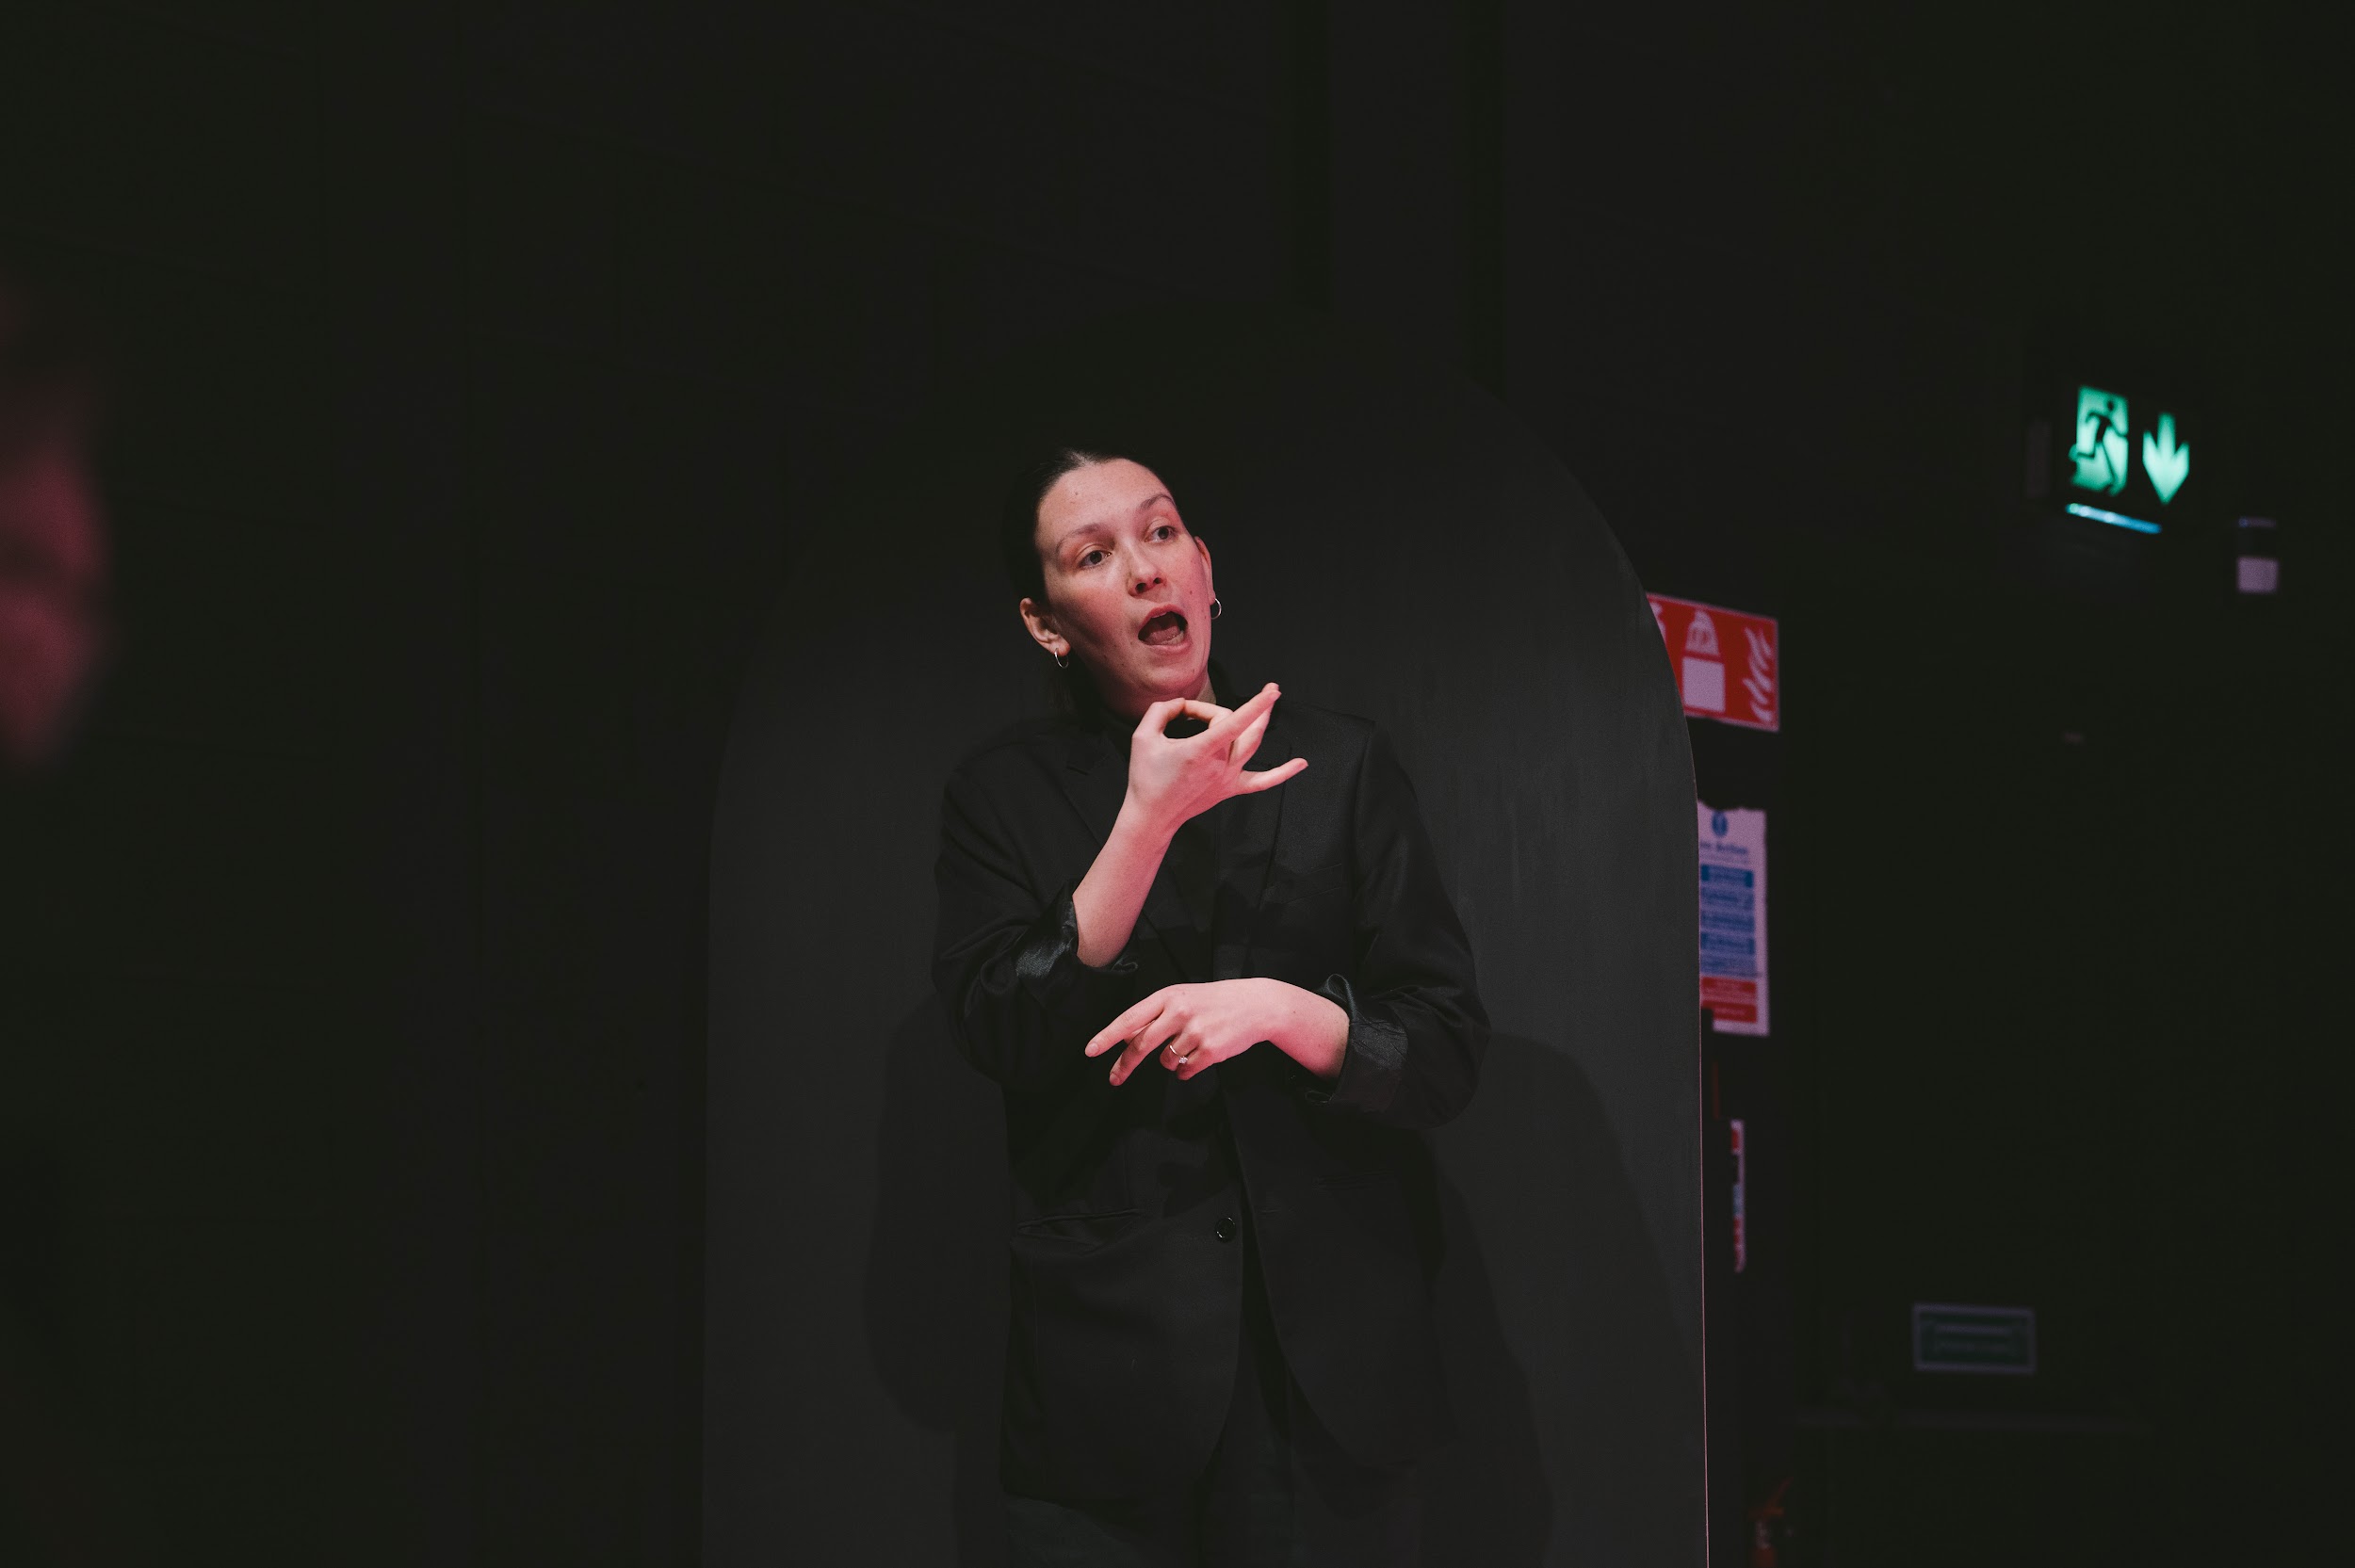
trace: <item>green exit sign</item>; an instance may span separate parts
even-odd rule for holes
[[[2159,534],[2167,522],[2190,510],[2200,491],[2194,473],[2205,474],[2212,457],[2193,436],[2197,421],[2181,408],[2145,389],[2108,380],[2067,382],[2048,419],[2038,424],[2051,434],[2050,491],[2071,514],[2145,534]]]
[[[2035,1309],[1916,1302],[1912,1309],[1913,1363],[1915,1371],[2032,1376],[2037,1370]]]

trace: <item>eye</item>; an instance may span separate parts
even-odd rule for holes
[[[1178,535],[1178,529],[1174,524],[1164,523],[1156,525],[1151,532],[1154,539],[1175,539]]]
[[[1082,552],[1075,564],[1082,568],[1089,567],[1104,558],[1105,552],[1099,548],[1092,547]]]

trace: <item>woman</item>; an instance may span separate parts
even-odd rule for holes
[[[1469,952],[1403,770],[1371,722],[1279,699],[1272,683],[1242,701],[1209,660],[1216,598],[1210,554],[1153,471],[1128,459],[1064,450],[1026,471],[1010,499],[1000,537],[1028,634],[1066,672],[1071,714],[1003,734],[962,762],[945,789],[935,980],[966,1059],[1003,1087],[1015,1208],[1001,1465],[1016,1563],[1408,1562],[1418,1560],[1414,1463],[1450,1430],[1427,1290],[1439,1242],[1424,1130],[1456,1114],[1471,1094],[1487,1031]]]

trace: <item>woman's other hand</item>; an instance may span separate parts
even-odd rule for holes
[[[1348,1036],[1349,1015],[1330,999],[1284,981],[1262,977],[1168,986],[1140,1000],[1096,1035],[1083,1050],[1093,1058],[1120,1047],[1110,1075],[1113,1085],[1123,1084],[1147,1057],[1155,1057],[1182,1081],[1264,1041],[1274,1044],[1326,1083],[1338,1076]]]
[[[1244,768],[1262,740],[1280,687],[1272,683],[1233,710],[1194,699],[1173,699],[1153,703],[1143,715],[1130,741],[1126,811],[1134,813],[1142,825],[1165,837],[1183,823],[1231,796],[1261,791],[1282,784],[1307,768],[1306,758],[1293,758],[1275,768],[1254,772]],[[1208,720],[1208,728],[1198,735],[1178,738],[1165,734],[1168,725],[1183,717]]]

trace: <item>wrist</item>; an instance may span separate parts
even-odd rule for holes
[[[1328,1084],[1338,1077],[1347,1045],[1350,1020],[1347,1011],[1324,995],[1285,981],[1269,980],[1280,990],[1284,1032],[1273,1042],[1302,1067]]]
[[[1178,823],[1175,821],[1163,823],[1140,803],[1132,793],[1125,796],[1113,831],[1115,835],[1124,837],[1138,847],[1150,849],[1157,853],[1166,850],[1172,841]]]

